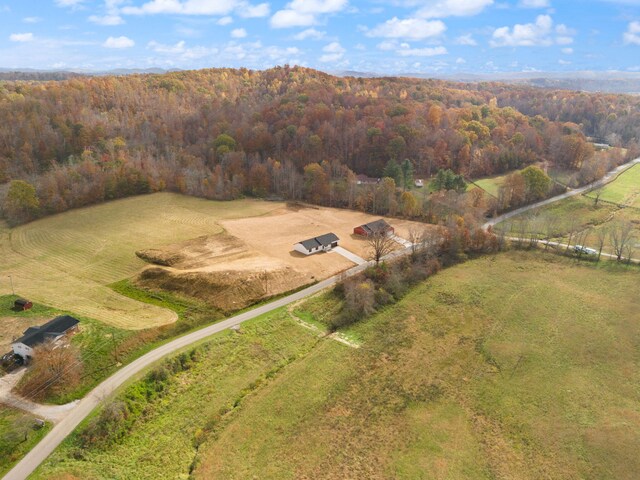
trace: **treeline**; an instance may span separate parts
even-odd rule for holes
[[[60,82],[0,82],[0,116],[11,120],[0,125],[0,183],[20,179],[34,186],[38,205],[24,209],[12,199],[4,204],[4,213],[13,224],[80,206],[139,193],[167,190],[218,199],[232,199],[244,195],[281,197],[383,213],[411,209],[413,195],[392,200],[388,183],[370,193],[356,190],[355,173],[382,178],[390,162],[411,166],[412,173],[423,179],[443,169],[471,177],[507,172],[540,162],[578,170],[594,153],[579,125],[550,120],[539,114],[529,117],[509,106],[499,107],[513,90],[495,92],[485,85],[462,85],[430,80],[337,78],[310,69],[282,67],[265,71],[219,69],[119,77],[79,77]],[[614,121],[611,132],[619,135],[619,143],[631,142],[625,132],[616,133],[622,123]],[[612,114],[620,110],[623,101],[613,97]],[[599,113],[588,125],[610,121]],[[543,96],[548,92],[532,90],[532,95]],[[582,110],[571,118],[588,115]]]
[[[415,231],[411,232],[412,247],[411,254],[392,261],[381,262],[359,274],[342,282],[335,287],[334,291],[341,300],[339,310],[328,318],[328,327],[333,331],[357,322],[390,304],[397,302],[408,292],[410,288],[436,273],[441,269],[463,261],[470,256],[499,251],[505,246],[504,238],[499,238],[481,228],[467,225],[463,218],[452,216],[446,225],[436,230],[432,228],[419,232]]]

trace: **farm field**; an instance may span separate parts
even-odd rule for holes
[[[633,226],[636,243],[640,244],[640,165],[635,165],[620,175],[617,179],[603,187],[600,200],[596,206],[592,191],[586,195],[574,196],[522,214],[496,225],[496,229],[516,233],[521,231],[520,223],[524,222],[526,231],[545,236],[547,225],[551,224],[553,232],[552,238],[561,242],[568,240],[568,232],[572,230],[580,232],[589,229],[590,231],[583,243],[587,246],[597,248],[597,230],[608,228],[617,222],[630,222]],[[609,239],[605,244],[604,253],[612,253]],[[614,204],[629,205],[628,209]]]
[[[223,231],[217,221],[223,218],[265,214],[279,205],[259,201],[216,202],[166,193],[161,193],[110,202],[49,217],[12,229],[0,226],[0,255],[3,259],[0,269],[0,294],[12,293],[6,276],[11,275],[16,293],[63,310],[72,311],[122,328],[139,329],[171,323],[177,319],[175,313],[165,309],[144,304],[117,294],[106,286],[111,283],[132,276],[146,264],[134,255],[136,250],[184,240],[205,234],[214,234]]]
[[[621,205],[625,205],[640,208],[640,164],[637,164],[632,167],[623,173],[613,182],[607,185],[602,189],[602,193],[600,199]],[[589,194],[593,198],[593,192]]]
[[[293,243],[333,230],[357,254],[366,256],[366,241],[351,239],[352,227],[379,217],[343,210],[319,208],[289,208],[282,203],[247,200],[216,202],[168,193],[159,193],[121,200],[67,212],[12,229],[0,226],[0,294],[11,294],[10,275],[16,292],[36,302],[40,302],[121,328],[140,329],[168,324],[178,319],[175,313],[159,306],[144,304],[116,293],[108,285],[136,275],[149,264],[136,256],[137,251],[152,252],[147,258],[153,259],[167,251],[182,260],[166,269],[156,266],[154,272],[162,274],[169,272],[171,278],[151,283],[151,287],[165,286],[165,290],[187,293],[202,287],[200,298],[211,298],[214,306],[228,312],[245,307],[265,297],[291,290],[349,268],[353,263],[335,253],[304,257],[292,252]],[[405,233],[411,222],[392,221],[400,233]]]
[[[640,394],[636,388],[640,379],[640,326],[637,321],[640,281],[636,271],[612,264],[596,267],[553,255],[516,251],[473,260],[443,271],[416,287],[402,301],[346,331],[362,340],[358,350],[328,339],[318,339],[314,333],[297,325],[284,309],[244,325],[240,335],[229,332],[216,336],[191,367],[175,375],[166,393],[135,421],[129,434],[109,446],[80,449],[81,432],[73,435],[38,469],[35,478],[152,478],[163,477],[224,478],[523,478],[634,479],[640,467]],[[311,298],[307,315],[313,316],[324,296]],[[142,388],[133,383],[121,398],[132,398]],[[304,303],[295,311],[306,312]]]

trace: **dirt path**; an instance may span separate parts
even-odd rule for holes
[[[584,193],[595,188],[601,187],[613,180],[623,172],[637,164],[640,164],[640,158],[637,158],[617,167],[606,174],[603,178],[585,186],[572,190],[560,195],[529,205],[517,209],[494,218],[486,222],[483,226],[485,230],[501,222],[530,210],[537,208],[568,198]]]
[[[79,401],[70,402],[64,405],[44,405],[33,402],[22,397],[12,392],[12,390],[26,372],[26,368],[23,367],[13,372],[0,377],[0,403],[7,405],[14,408],[28,412],[37,417],[56,423],[62,421],[71,410],[76,406]]]

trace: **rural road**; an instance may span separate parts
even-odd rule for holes
[[[574,196],[579,195],[590,190],[604,185],[621,173],[636,164],[640,164],[640,158],[637,158],[621,165],[610,171],[602,178],[590,184],[567,192],[530,205],[525,206],[496,217],[486,222],[483,226],[485,230],[496,225],[496,224],[525,212],[537,208]]]
[[[56,424],[50,432],[17,464],[4,476],[4,480],[22,480],[27,478],[77,426],[84,419],[90,414],[92,410],[113,393],[119,387],[145,369],[163,358],[210,336],[281,307],[305,298],[333,285],[347,276],[351,276],[367,268],[373,262],[368,262],[352,268],[340,275],[336,275],[297,292],[269,303],[178,338],[158,347],[123,367],[96,387],[77,403],[60,422]],[[393,252],[392,257],[398,256],[398,252]]]

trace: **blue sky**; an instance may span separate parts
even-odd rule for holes
[[[327,71],[349,70],[384,73],[481,73],[527,71],[619,70],[640,72],[640,0],[393,0],[389,1],[323,0],[267,1],[263,0],[0,0],[0,67],[51,69],[175,68],[242,67],[261,69],[287,63],[307,66]]]

